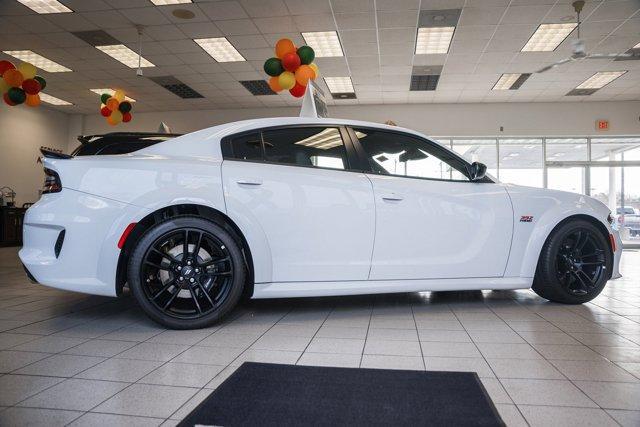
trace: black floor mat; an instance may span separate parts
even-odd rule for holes
[[[178,425],[183,426],[193,426],[197,424],[223,426],[255,426],[346,425],[351,426],[360,425],[499,426],[504,425],[486,391],[475,373],[459,372],[432,372],[301,366],[257,363],[244,363]]]

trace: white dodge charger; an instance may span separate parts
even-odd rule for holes
[[[224,124],[168,140],[130,154],[67,158],[44,152],[45,184],[42,198],[26,212],[21,259],[31,279],[54,288],[116,297],[126,283],[144,311],[153,319],[171,328],[197,328],[212,324],[229,312],[242,298],[303,297],[401,292],[531,288],[543,298],[562,303],[583,303],[599,295],[608,280],[619,277],[621,242],[608,208],[601,202],[580,194],[502,184],[485,175],[485,165],[469,162],[416,131],[366,122],[310,118],[270,118]]]

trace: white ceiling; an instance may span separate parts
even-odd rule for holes
[[[262,70],[263,62],[273,55],[273,47],[278,38],[289,37],[297,44],[304,44],[300,32],[338,30],[346,57],[316,59],[323,76],[352,76],[358,99],[331,101],[336,104],[454,103],[479,102],[570,102],[640,99],[640,61],[586,60],[530,77],[519,90],[490,91],[502,73],[530,73],[544,65],[570,56],[572,35],[553,52],[519,52],[540,23],[576,21],[570,0],[255,0],[221,1],[194,0],[193,4],[155,6],[148,0],[62,0],[74,13],[39,15],[14,0],[0,0],[0,50],[31,50],[73,69],[72,73],[42,73],[49,82],[45,92],[76,104],[69,107],[55,107],[63,111],[93,113],[99,109],[99,99],[89,88],[120,87],[137,101],[133,112],[225,108],[247,108],[298,105],[300,101],[285,93],[275,96],[253,96],[237,81],[268,78]],[[590,0],[584,7],[582,33],[589,52],[602,53],[624,52],[640,42],[640,0]],[[137,50],[137,34],[134,24],[144,24],[143,55],[157,66],[144,69],[145,76],[173,75],[203,95],[204,99],[183,100],[148,79],[136,77],[135,72],[74,36],[70,32],[102,29],[132,49]],[[419,10],[457,9],[463,9],[448,54],[436,55],[413,55]],[[217,63],[191,39],[226,36],[248,62]],[[629,70],[626,74],[590,96],[564,96],[596,71]],[[409,92],[413,65],[443,65],[437,91]],[[190,20],[182,20],[172,16],[173,9],[190,9],[196,16]],[[13,59],[1,53],[0,59]]]

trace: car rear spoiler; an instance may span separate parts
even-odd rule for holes
[[[57,151],[44,147],[40,147],[40,151],[45,158],[60,159],[69,159],[73,158],[73,156]]]

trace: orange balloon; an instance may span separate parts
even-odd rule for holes
[[[112,111],[116,111],[118,110],[119,102],[115,97],[110,97],[107,101],[106,106]]]
[[[289,39],[284,38],[279,40],[276,44],[275,51],[277,57],[282,59],[284,55],[291,52],[296,54],[296,48],[293,42]]]
[[[314,75],[313,79],[315,80],[319,75],[319,71],[318,66],[314,63],[309,64],[309,65],[314,71]]]
[[[308,65],[300,65],[295,72],[295,76],[297,83],[302,86],[306,86],[309,80],[315,78],[315,72],[313,68]]]
[[[118,124],[118,123],[111,115],[107,117],[106,118],[106,122],[107,120],[108,124],[114,126]]]
[[[38,93],[33,95],[27,94],[26,97],[25,104],[31,107],[35,107],[39,105],[41,101]]]
[[[283,90],[284,89],[280,86],[278,76],[274,76],[269,79],[268,83],[271,90],[277,93]]]
[[[7,84],[11,87],[20,87],[24,79],[23,75],[19,70],[15,69],[9,69],[4,72],[2,77]]]

